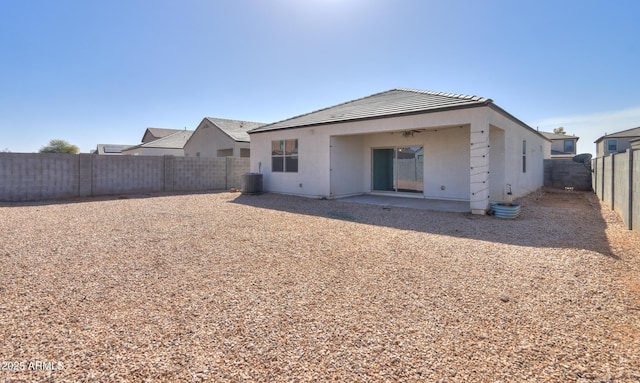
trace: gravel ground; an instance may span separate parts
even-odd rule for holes
[[[566,193],[546,191],[524,197],[522,215],[515,220],[307,199],[275,195],[245,196],[229,192],[187,195],[162,195],[40,203],[5,203],[0,205],[0,382],[93,382],[306,381],[577,382],[640,382],[640,234],[625,230],[619,218],[589,193]],[[560,196],[578,203],[557,205]]]

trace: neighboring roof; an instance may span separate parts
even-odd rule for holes
[[[120,155],[122,151],[123,150],[127,148],[133,146],[131,145],[109,144],[97,144],[97,146],[96,151],[92,152],[95,154],[102,155]]]
[[[178,130],[177,132],[156,140],[127,148],[126,150],[141,148],[147,148],[170,149],[183,149],[185,144],[192,135],[194,131],[190,130]]]
[[[165,137],[167,136],[181,131],[180,129],[155,128],[150,127],[146,129],[142,139],[143,143],[145,140],[145,138],[148,134],[152,136],[154,140]]]
[[[635,137],[640,137],[640,127],[636,127],[638,128],[634,128],[614,133],[610,134],[606,134],[598,139],[593,143],[597,143],[606,138],[614,138]]]
[[[538,131],[547,138],[551,140],[557,140],[574,139],[578,140],[580,138],[579,137],[572,135],[562,134],[558,134],[550,132]]]
[[[207,120],[216,126],[225,133],[231,138],[236,141],[243,142],[249,142],[250,140],[249,136],[247,132],[252,129],[258,128],[265,125],[266,123],[235,120],[216,118],[210,117],[206,117]]]
[[[568,153],[563,151],[553,150],[552,148],[551,153],[551,155],[559,156],[562,155],[566,155],[575,156],[575,153]]]

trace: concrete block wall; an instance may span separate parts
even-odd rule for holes
[[[585,167],[582,163],[577,163],[570,159],[546,159],[544,162],[544,186],[554,188],[564,189],[569,186],[575,190],[589,191],[592,190],[592,176],[590,170]]]
[[[640,150],[632,151],[631,169],[630,174],[632,174],[632,179],[630,180],[631,186],[631,209],[632,213],[631,222],[631,227],[635,230],[640,231]]]
[[[46,154],[0,153],[0,201],[31,201],[90,196],[160,192],[220,190],[241,187],[241,175],[249,171],[249,159],[232,157],[222,158],[195,158],[164,156],[100,156],[88,154],[73,155],[67,154]]]
[[[79,157],[75,155],[55,154],[30,154],[0,153],[0,196],[2,200],[13,201],[26,201],[56,198],[66,198],[79,195]]]
[[[628,228],[640,231],[640,150],[636,149],[629,149],[624,153],[620,153],[594,159],[592,163],[594,164],[596,171],[593,179],[594,189],[601,200],[613,210],[618,213]]]
[[[613,184],[613,156],[603,157],[603,163],[602,186],[602,194],[601,196],[602,200],[610,206],[613,206],[613,200],[611,191]]]
[[[594,191],[597,195],[602,195],[602,178],[601,176],[603,172],[603,163],[602,158],[593,158],[591,164],[593,171],[592,176],[592,187]]]
[[[613,156],[614,165],[613,189],[611,193],[613,200],[611,204],[613,208],[621,217],[625,223],[628,223],[630,218],[629,205],[630,185],[630,179],[628,175],[630,164],[628,159],[628,155],[626,153]]]
[[[93,191],[92,195],[104,195],[134,193],[159,192],[164,191],[164,157],[156,156],[93,156]]]
[[[175,168],[174,190],[178,191],[201,190],[227,189],[226,184],[226,173],[225,158],[183,157],[174,157]]]
[[[225,157],[226,161],[227,173],[227,188],[235,188],[240,189],[242,185],[242,174],[249,172],[250,166],[250,159],[246,157]]]

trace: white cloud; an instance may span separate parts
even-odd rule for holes
[[[640,107],[635,107],[616,111],[600,112],[590,114],[567,116],[560,116],[543,119],[533,123],[532,126],[537,127],[542,131],[547,131],[552,132],[554,128],[562,127],[570,135],[575,135],[580,137],[577,148],[579,153],[590,153],[595,156],[595,146],[594,141],[604,135],[633,128],[640,126]]]

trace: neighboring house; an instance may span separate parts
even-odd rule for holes
[[[183,131],[179,129],[155,128],[150,127],[146,129],[142,139],[142,144],[146,143],[151,142],[178,132]]]
[[[574,135],[570,136],[565,134],[558,134],[550,132],[546,132],[540,131],[541,134],[551,141],[551,147],[550,158],[570,158],[574,157],[577,153],[577,142],[579,138]]]
[[[249,157],[250,153],[249,134],[248,136],[247,131],[264,125],[264,123],[243,121],[207,117],[202,120],[184,147],[185,155],[191,157],[225,157],[229,156],[240,157]]]
[[[121,151],[123,155],[139,155],[154,156],[171,155],[179,157],[185,156],[184,147],[189,138],[194,132],[190,130],[178,130],[178,131],[161,138],[145,143],[127,148]]]
[[[92,151],[92,154],[101,155],[121,155],[122,150],[132,146],[132,145],[107,144],[106,144],[97,144],[97,146],[96,150]]]
[[[631,147],[631,141],[640,137],[640,127],[630,129],[611,134],[606,134],[595,141],[596,147],[596,157],[602,157],[612,154],[624,152]]]
[[[367,193],[381,193],[390,195],[468,201],[472,214],[485,214],[491,201],[503,201],[510,184],[515,198],[543,187],[544,156],[550,149],[550,141],[541,134],[496,105],[490,98],[406,89],[394,89],[267,125],[251,130],[251,171],[263,173],[263,190],[273,192],[320,198],[336,198]]]

